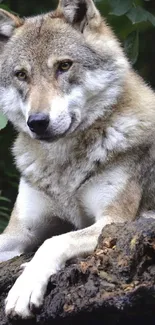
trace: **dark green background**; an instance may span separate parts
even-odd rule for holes
[[[123,44],[124,42],[132,31],[139,31],[139,54],[138,59],[134,67],[144,78],[151,86],[155,88],[155,27],[147,22],[142,22],[134,25],[127,17],[126,15],[118,16],[110,14],[112,0],[100,0],[101,1],[95,1],[102,14],[106,16],[108,21],[112,26]],[[16,170],[10,153],[13,139],[16,135],[9,124],[4,130],[0,131],[0,230],[1,232],[8,220],[13,203],[17,194],[19,176]],[[51,10],[55,8],[57,4],[57,0],[32,0],[28,1],[22,0],[9,0],[7,1],[2,1],[0,7],[5,8],[17,13],[21,16],[25,16],[43,13]],[[154,14],[155,14],[155,0],[146,1],[136,0],[132,2],[134,7],[138,5]],[[1,200],[2,196],[10,199],[10,203]],[[120,0],[114,0],[119,5]],[[123,0],[127,2],[131,0]]]

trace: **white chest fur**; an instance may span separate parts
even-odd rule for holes
[[[27,138],[19,138],[16,142],[14,149],[17,165],[24,179],[34,188],[40,191],[49,198],[52,208],[53,214],[65,219],[66,217],[72,221],[74,214],[76,221],[75,223],[77,227],[83,227],[83,221],[78,199],[78,191],[81,186],[90,176],[96,169],[96,161],[94,161],[94,152],[91,156],[91,146],[86,147],[81,144],[81,147],[73,138],[69,141],[58,141],[50,144],[37,142]]]

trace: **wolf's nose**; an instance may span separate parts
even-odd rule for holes
[[[40,113],[36,113],[38,114],[34,114],[30,115],[28,119],[27,124],[32,132],[37,134],[38,135],[42,135],[46,130],[49,124],[50,120],[48,115],[46,114]]]

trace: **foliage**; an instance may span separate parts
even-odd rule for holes
[[[6,225],[9,219],[10,211],[9,207],[5,206],[4,203],[8,203],[6,204],[10,203],[10,200],[2,196],[0,196],[0,218],[1,216],[0,225],[0,232],[2,232]]]
[[[113,27],[123,44],[126,52],[132,64],[136,66],[144,77],[150,79],[149,70],[152,74],[152,68],[150,62],[144,63],[147,50],[145,47],[145,35],[154,35],[155,17],[153,13],[155,13],[155,5],[153,1],[135,0],[95,0],[96,3],[99,9]],[[7,122],[6,118],[0,112],[0,172],[1,176],[0,181],[0,232],[3,229],[7,222],[9,217],[11,207],[13,203],[17,192],[18,176],[12,161],[9,151],[10,145],[14,136],[11,126]],[[41,13],[56,8],[57,0],[33,0],[29,1],[19,0],[0,0],[0,8],[6,9],[14,12],[18,12],[19,14],[24,16]],[[11,199],[12,204],[9,203]],[[153,50],[154,48],[154,42],[153,44]]]
[[[0,114],[0,130],[1,130],[6,127],[7,123],[7,120],[5,116],[1,113]]]

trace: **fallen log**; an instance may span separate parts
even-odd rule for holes
[[[104,228],[99,238],[98,245],[94,253],[86,258],[82,258],[70,261],[66,267],[51,278],[42,308],[38,311],[34,319],[25,321],[20,319],[10,320],[7,319],[4,312],[4,301],[9,290],[20,272],[20,265],[30,259],[30,255],[26,255],[0,264],[0,325],[8,325],[12,324],[17,325],[33,325],[37,324],[42,325],[56,324],[69,325],[76,325],[80,322],[91,325],[98,325],[103,324],[118,325],[130,324],[155,324],[155,220],[142,218],[138,220],[130,223],[109,225]]]

